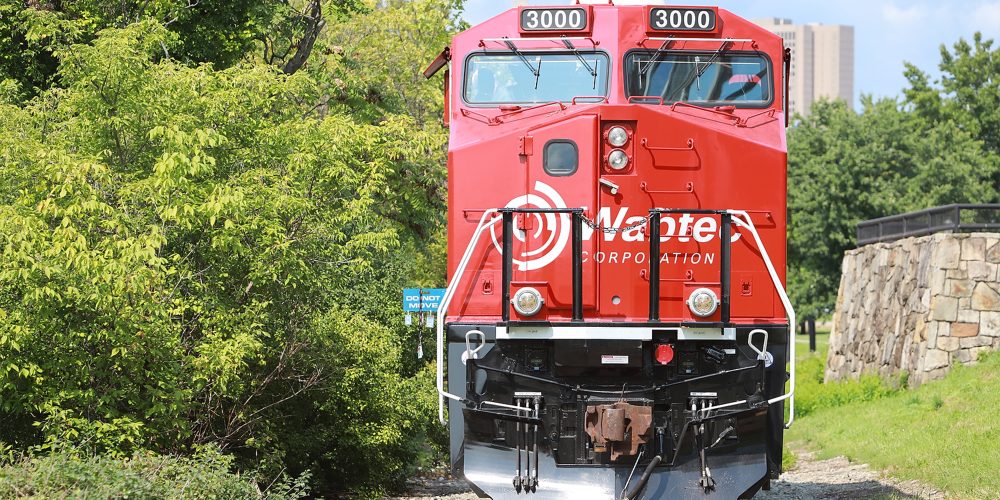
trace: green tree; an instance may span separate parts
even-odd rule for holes
[[[283,471],[315,470],[319,492],[398,483],[430,428],[435,408],[429,371],[402,351],[409,348],[398,313],[398,288],[416,271],[411,254],[435,233],[444,196],[438,185],[430,192],[414,171],[434,168],[430,179],[443,185],[444,132],[388,107],[377,118],[353,116],[348,105],[330,104],[330,81],[318,68],[288,73],[280,65],[244,63],[223,69],[173,59],[184,36],[149,19],[99,32],[93,40],[52,52],[59,60],[56,85],[25,101],[0,104],[0,413],[5,421],[0,440],[18,450],[42,450],[73,444],[121,457],[138,450],[183,453],[210,442],[239,458],[237,464],[269,480]],[[392,211],[408,209],[413,199],[425,204],[413,222]],[[361,469],[345,458],[364,455],[367,466]],[[431,10],[445,4],[428,1],[417,3]]]
[[[791,216],[789,231],[789,277],[792,296],[802,316],[819,316],[832,309],[838,292],[842,253],[856,244],[855,227],[859,221],[951,203],[1000,202],[1000,60],[1000,53],[977,32],[972,44],[960,39],[953,52],[942,46],[941,79],[933,84],[928,75],[909,63],[905,73],[909,83],[902,100],[864,98],[861,113],[852,112],[842,103],[817,103],[810,114],[789,131],[789,205]]]
[[[152,21],[162,24],[174,35],[173,43],[160,45],[160,55],[187,64],[212,63],[215,68],[227,68],[247,58],[263,44],[269,50],[281,50],[287,61],[280,61],[287,73],[292,73],[309,58],[314,38],[324,26],[327,17],[343,17],[361,8],[357,0],[319,1],[230,0],[224,1],[177,0],[152,0],[109,2],[101,0],[71,0],[49,1],[0,0],[0,81],[8,79],[17,84],[17,94],[23,97],[33,96],[57,82],[58,52],[67,50],[74,44],[91,42],[100,30],[113,27],[122,28],[134,23]]]
[[[984,150],[983,144],[955,122],[930,123],[906,110],[905,105],[890,99],[875,101],[865,97],[862,112],[857,114],[842,102],[822,102],[815,104],[810,115],[789,131],[789,204],[791,215],[789,234],[789,280],[793,301],[802,317],[823,315],[832,309],[838,292],[843,252],[856,244],[856,223],[868,219],[950,203],[991,201],[997,196],[997,186],[990,181],[998,169],[997,157]]]
[[[379,212],[399,225],[405,251],[419,262],[418,266],[425,271],[416,280],[428,285],[441,285],[445,279],[444,257],[446,181],[446,151],[447,131],[442,125],[443,102],[442,79],[427,80],[422,75],[423,70],[450,42],[450,35],[466,27],[460,18],[462,2],[458,0],[395,0],[384,2],[366,0],[356,15],[331,23],[320,37],[307,69],[324,87],[324,110],[349,113],[358,119],[372,123],[415,123],[438,142],[427,156],[398,158],[396,167],[387,179],[392,190],[401,193]],[[409,117],[416,121],[399,121],[400,116]]]
[[[994,49],[992,40],[983,38],[982,34],[976,32],[971,44],[962,38],[955,43],[952,51],[942,44],[941,48],[940,79],[933,83],[927,74],[911,64],[907,64],[905,74],[910,86],[904,92],[909,109],[922,118],[932,123],[953,122],[962,130],[983,142],[984,150],[1000,156],[1000,47]],[[993,176],[993,186],[1000,186],[1000,176]],[[999,197],[992,201],[1000,201]]]
[[[23,0],[0,0],[0,83],[4,83],[4,98],[9,101],[19,101],[27,97],[35,95],[39,90],[48,88],[53,84],[58,66],[58,61],[54,53],[60,47],[64,47],[89,39],[86,29],[79,23],[74,23],[43,9],[26,8]]]

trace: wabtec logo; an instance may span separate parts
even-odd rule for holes
[[[513,264],[521,271],[539,270],[557,259],[567,248],[571,234],[571,218],[569,214],[544,213],[540,214],[525,214],[524,229],[515,228],[514,237],[521,242],[530,242],[527,247],[512,258]],[[680,214],[662,214],[660,221],[660,242],[668,242],[675,238],[677,242],[709,243],[721,236],[718,218],[711,215]],[[594,224],[600,228],[604,240],[610,242],[616,241],[641,243],[647,241],[645,224],[641,224],[648,215],[631,212],[630,207],[618,207],[614,212],[610,206],[598,209]],[[506,208],[567,208],[564,200],[554,188],[540,181],[536,181],[533,193],[514,198],[507,203]],[[494,247],[501,253],[502,228],[497,223],[490,229]],[[595,229],[584,223],[581,237],[585,242],[594,238]],[[736,242],[741,236],[734,228],[731,241]],[[638,248],[636,254],[642,252]]]
[[[709,215],[699,216],[683,213],[681,214],[661,214],[660,223],[660,242],[666,242],[676,237],[677,241],[682,242],[694,241],[700,243],[707,243],[722,235],[718,219]],[[646,226],[638,224],[648,217],[644,215],[629,215],[629,207],[619,207],[613,221],[611,214],[613,210],[609,207],[602,207],[598,212],[595,222],[598,227],[615,229],[614,231],[603,232],[604,241],[614,241],[618,238],[627,242],[639,242],[646,241]],[[584,241],[592,239],[595,230],[585,224],[582,235]],[[740,234],[734,230],[731,241],[735,242],[740,238]]]

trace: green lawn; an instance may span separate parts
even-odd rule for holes
[[[808,352],[809,344],[809,338],[807,334],[796,334],[796,359],[801,360],[820,355],[825,359],[826,354],[829,342],[830,331],[817,328],[817,351],[815,354]]]
[[[798,385],[796,395],[797,418],[793,428],[786,433],[786,442],[818,450],[821,457],[843,455],[854,461],[866,463],[902,479],[917,479],[935,486],[958,498],[1000,498],[1000,401],[1000,353],[988,356],[975,366],[955,368],[945,379],[926,384],[915,390],[900,389],[900,381],[884,381],[874,377],[864,377],[859,381],[822,384],[822,371],[826,345],[818,354],[810,354],[804,349],[798,353]]]
[[[886,381],[874,375],[864,376],[859,379],[833,384],[823,384],[825,365],[829,342],[829,331],[817,331],[817,351],[813,353],[808,350],[808,336],[803,335],[796,338],[796,386],[795,407],[797,419],[809,415],[822,408],[838,407],[846,404],[880,399],[898,391],[904,381],[898,380]]]

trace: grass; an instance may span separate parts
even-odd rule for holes
[[[850,380],[827,384],[823,381],[829,341],[829,332],[817,332],[817,350],[814,354],[808,351],[808,337],[804,336],[797,338],[797,352],[795,410],[797,419],[813,413],[820,409],[837,407],[853,403],[878,400],[898,392],[905,384],[905,380],[901,379],[887,381],[876,375],[865,375],[856,380]]]
[[[900,479],[916,479],[940,488],[956,498],[1000,498],[1000,477],[996,469],[1000,462],[1000,360],[1000,353],[993,353],[974,366],[958,366],[944,379],[926,384],[915,390],[900,389],[896,383],[872,379],[826,384],[822,384],[822,362],[817,355],[801,354],[798,372],[799,382],[796,397],[797,412],[801,417],[786,435],[786,442],[799,442],[819,450],[821,458],[842,455],[853,461],[867,463]]]

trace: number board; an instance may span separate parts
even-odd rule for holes
[[[588,31],[590,14],[589,9],[578,7],[573,8],[521,8],[520,13],[520,28],[522,32],[575,32]]]
[[[715,31],[717,26],[717,11],[712,8],[662,8],[654,7],[649,9],[649,25],[651,30],[659,31],[690,32],[708,32]]]

